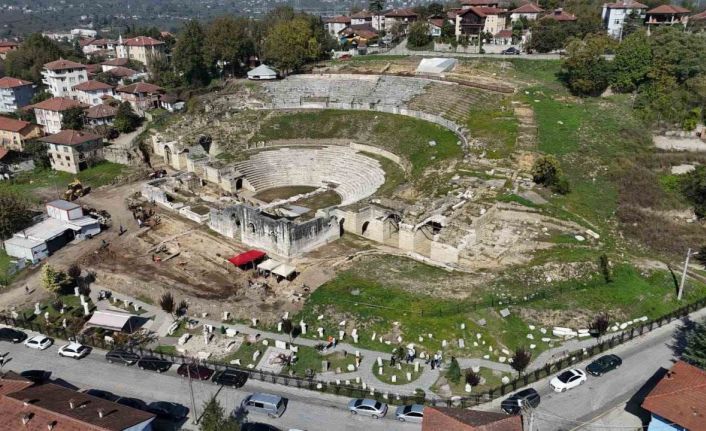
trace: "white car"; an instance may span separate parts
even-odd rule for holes
[[[587,375],[583,370],[577,369],[571,369],[561,373],[550,381],[551,388],[556,392],[563,392],[583,384],[587,379]]]
[[[43,335],[37,335],[24,341],[24,345],[27,347],[36,349],[40,350],[44,350],[52,345],[53,340]]]
[[[76,359],[79,359],[85,356],[89,353],[89,348],[79,343],[73,342],[69,343],[60,347],[58,352],[60,356],[64,357],[68,357]]]

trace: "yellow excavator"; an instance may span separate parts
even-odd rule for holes
[[[90,187],[84,187],[80,180],[77,177],[73,182],[69,183],[66,190],[64,195],[64,199],[68,201],[73,201],[80,197],[87,195],[90,191]]]

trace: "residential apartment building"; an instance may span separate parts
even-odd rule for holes
[[[34,87],[31,82],[11,77],[2,77],[0,80],[0,112],[13,112],[25,106],[29,105],[34,94]]]
[[[406,8],[402,9],[393,9],[384,13],[385,24],[385,28],[389,30],[393,28],[393,26],[398,25],[404,28],[408,27],[411,23],[416,21],[418,18],[418,14],[411,9]]]
[[[73,92],[72,88],[76,85],[88,80],[86,66],[69,60],[61,59],[45,64],[42,72],[43,78],[42,82],[47,86],[54,97],[73,97]]]
[[[488,33],[495,35],[505,28],[507,10],[493,7],[470,6],[461,10],[456,13],[456,29],[455,33],[457,37],[462,36],[474,36],[483,33]]]
[[[112,97],[114,94],[112,86],[99,81],[89,80],[73,87],[74,99],[89,106],[101,104],[103,103],[105,97]]]
[[[534,3],[527,3],[522,5],[517,8],[510,11],[510,21],[514,23],[515,22],[524,19],[528,21],[536,21],[539,17],[544,11],[541,7]]]
[[[98,135],[86,132],[82,132],[73,130],[63,130],[58,133],[40,139],[48,145],[48,153],[50,160],[52,169],[71,173],[75,174],[90,167],[103,160],[103,138]]]
[[[37,123],[43,126],[45,133],[56,133],[60,131],[63,119],[63,113],[68,110],[74,108],[79,107],[83,108],[87,106],[73,99],[55,97],[41,102],[31,106],[34,110]]]
[[[140,36],[133,38],[123,40],[121,36],[116,47],[116,54],[118,58],[126,58],[132,60],[138,61],[146,65],[148,63],[148,59],[153,56],[160,56],[165,54],[165,46],[164,42],[145,36]]]
[[[24,146],[26,141],[44,136],[41,126],[29,122],[6,117],[0,115],[0,148],[21,152],[24,151]]]
[[[603,24],[607,31],[608,35],[616,39],[622,39],[624,24],[630,17],[634,17],[642,22],[645,18],[645,12],[649,8],[645,5],[633,0],[624,0],[617,2],[604,4],[602,10],[602,18]]]

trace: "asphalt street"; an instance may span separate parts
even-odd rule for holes
[[[541,394],[541,405],[535,410],[533,431],[604,430],[623,430],[635,423],[636,417],[628,417],[641,409],[636,408],[644,395],[651,387],[647,382],[652,378],[657,379],[661,376],[660,372],[669,369],[677,359],[673,347],[675,331],[681,326],[681,321],[676,321],[662,327],[615,348],[610,351],[624,359],[621,367],[599,377],[588,376],[588,380],[580,386],[563,393],[555,393],[549,386],[550,377],[531,385]],[[631,412],[602,418],[605,414],[627,403]],[[483,407],[489,410],[498,407],[500,399]],[[584,369],[592,360],[587,360],[574,367]],[[703,316],[706,310],[700,310],[696,316]],[[634,398],[637,402],[627,402]],[[693,314],[691,319],[697,319]]]
[[[177,375],[175,366],[163,374],[142,370],[134,366],[108,364],[104,357],[105,352],[95,350],[81,360],[59,357],[58,352],[59,342],[43,352],[27,348],[21,344],[13,344],[2,342],[0,346],[0,354],[9,352],[9,360],[2,370],[13,370],[18,372],[31,369],[42,369],[52,372],[52,379],[61,379],[81,389],[95,388],[110,391],[117,395],[138,398],[146,402],[159,401],[177,402],[191,408],[188,380]],[[356,430],[377,431],[390,430],[413,431],[422,429],[420,424],[401,423],[393,419],[395,407],[391,406],[385,418],[377,420],[370,418],[352,415],[346,410],[347,398],[249,380],[242,389],[222,388],[210,382],[193,381],[193,385],[197,414],[201,413],[201,407],[214,393],[228,413],[238,406],[245,396],[254,392],[266,392],[280,395],[288,399],[287,409],[281,418],[273,419],[257,414],[247,417],[248,421],[270,423],[284,430],[293,429],[312,431],[352,431]],[[191,416],[182,429],[198,430],[198,426],[191,423]]]

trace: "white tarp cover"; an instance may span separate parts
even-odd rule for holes
[[[112,311],[95,311],[90,319],[85,325],[90,326],[99,327],[115,331],[122,331],[128,323],[130,319],[137,316],[127,313]]]
[[[276,79],[277,75],[277,72],[271,68],[263,64],[247,72],[248,79]]]
[[[281,264],[273,270],[271,271],[275,274],[279,276],[287,278],[288,277],[296,271],[296,268],[290,265],[285,264]]]
[[[281,262],[277,261],[273,259],[268,259],[258,265],[257,268],[260,270],[271,271],[281,265]]]
[[[441,74],[450,71],[455,65],[457,60],[453,58],[426,58],[421,60],[416,70],[416,74]]]

